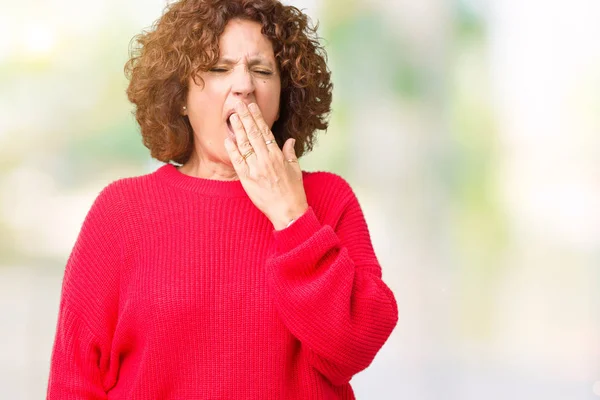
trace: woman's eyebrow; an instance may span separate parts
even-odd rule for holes
[[[273,64],[271,60],[258,56],[254,56],[256,57],[250,57],[248,60],[248,64],[251,66],[262,64],[270,67],[273,68]],[[235,64],[239,62],[239,59],[235,59],[228,57],[221,57],[218,61],[219,64],[223,64],[230,65]]]

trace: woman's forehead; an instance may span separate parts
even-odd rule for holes
[[[268,37],[262,33],[262,25],[256,21],[232,19],[226,25],[224,30],[219,37],[219,47],[233,50],[240,47],[246,49],[253,48],[259,51],[272,50],[272,44]]]

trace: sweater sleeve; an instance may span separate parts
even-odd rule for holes
[[[368,367],[393,330],[398,320],[398,310],[394,295],[382,280],[381,268],[374,253],[365,219],[356,197],[348,185],[346,204],[335,230],[330,225],[322,225],[311,207],[289,227],[274,232],[273,252],[268,257],[269,282],[273,290],[276,307],[283,322],[301,343],[301,352],[307,357],[310,364],[336,385],[348,383],[353,375]]]
[[[119,270],[121,261],[121,243],[118,226],[123,220],[119,218],[120,198],[114,183],[104,188],[95,200],[85,219],[65,268],[55,338],[52,351],[47,396],[48,400],[69,399],[87,400],[107,399],[107,390],[115,383],[117,362],[111,364],[110,355],[112,335],[116,322],[118,303]]]

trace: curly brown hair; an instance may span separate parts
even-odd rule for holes
[[[271,129],[280,148],[288,138],[296,138],[295,150],[298,157],[313,149],[316,130],[327,130],[333,86],[330,80],[331,73],[326,65],[327,57],[317,35],[318,22],[314,28],[306,15],[296,7],[283,5],[278,0],[180,0],[167,6],[162,16],[152,25],[151,29],[135,36],[130,44],[130,58],[125,65],[125,74],[130,81],[126,92],[129,100],[135,105],[134,115],[141,128],[143,143],[151,152],[151,156],[163,162],[186,163],[193,151],[193,131],[188,118],[179,113],[186,99],[189,79],[215,66],[219,58],[218,41],[228,21],[235,18],[259,22],[262,26],[262,32],[272,43],[281,78],[280,116]]]

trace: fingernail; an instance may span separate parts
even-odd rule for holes
[[[250,103],[248,107],[251,112],[256,113],[258,110],[257,105],[254,103]]]
[[[296,142],[296,139],[292,139],[292,146],[294,146]]]

